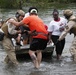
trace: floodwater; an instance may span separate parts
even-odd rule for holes
[[[35,69],[32,62],[31,61],[31,60],[28,55],[24,55],[24,56],[21,55],[17,56],[19,62],[20,62],[19,66],[15,66],[11,64],[7,64],[3,62],[4,59],[6,55],[4,48],[3,50],[1,45],[0,49],[1,47],[0,52],[0,75],[76,75],[76,63],[74,63],[71,57],[71,55],[68,48],[70,47],[72,39],[74,38],[72,36],[74,35],[70,35],[68,34],[66,38],[66,42],[67,42],[64,49],[62,56],[62,59],[59,61],[57,61],[55,57],[55,53],[53,54],[53,58],[51,61],[50,55],[44,56],[43,57],[42,64],[41,62],[41,67],[39,69]]]
[[[57,61],[55,56],[55,52],[54,51],[53,58],[51,61],[50,55],[43,57],[42,64],[41,62],[41,67],[39,69],[35,69],[31,60],[28,55],[26,56],[21,56],[17,57],[19,62],[20,62],[19,66],[15,66],[11,64],[6,64],[3,62],[6,55],[5,51],[0,44],[0,75],[76,75],[76,63],[74,62],[73,61],[71,57],[71,55],[69,51],[69,49],[71,45],[71,43],[73,39],[73,35],[69,35],[69,33],[66,37],[66,42],[62,56],[62,59],[59,61]],[[42,18],[45,23],[46,24],[48,25],[52,18],[51,14],[52,12],[52,10],[48,9],[46,11],[45,10],[43,15],[42,13],[44,12],[40,11],[39,14],[41,18]],[[9,16],[13,16],[13,15],[16,10],[8,10],[6,13],[3,9],[4,13],[0,13],[0,16],[4,18],[5,17],[6,19],[8,15],[9,18]],[[62,10],[58,10],[60,11],[60,16],[62,16]],[[70,8],[75,12],[75,7],[74,9]]]

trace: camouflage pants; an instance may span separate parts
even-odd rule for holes
[[[13,63],[16,64],[18,63],[16,57],[15,50],[10,39],[5,36],[2,42],[4,48],[7,54],[6,59],[5,57],[5,62],[7,62],[8,64],[9,60]]]
[[[71,55],[73,56],[73,59],[76,63],[76,35],[75,37],[69,50],[70,50]]]

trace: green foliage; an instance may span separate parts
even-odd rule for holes
[[[10,8],[11,7],[12,9],[13,5],[13,0],[0,0],[0,7],[5,8]]]
[[[0,0],[0,7],[3,8],[20,8],[20,2],[22,7],[22,1],[24,0]]]
[[[42,7],[42,8],[50,6],[49,5],[49,4],[53,5],[53,3],[61,3],[59,4],[64,3],[70,3],[74,2],[75,4],[76,0],[0,0],[0,7],[3,8],[20,8],[20,10],[23,6],[24,4],[26,6],[30,4],[31,6]]]

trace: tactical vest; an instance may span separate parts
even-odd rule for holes
[[[74,33],[72,34],[76,35],[76,24],[71,28],[70,33]],[[69,20],[70,21],[75,21],[76,23],[76,17],[73,15],[72,15]]]
[[[6,22],[5,21],[1,28],[6,36],[9,36],[8,31],[8,25],[6,23],[9,19],[12,19],[10,18],[6,20]],[[18,20],[15,18],[13,18],[16,22]]]

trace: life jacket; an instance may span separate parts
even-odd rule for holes
[[[74,33],[72,34],[76,35],[76,24],[70,29],[70,33]],[[69,20],[70,21],[75,21],[76,23],[76,16],[72,15]]]

